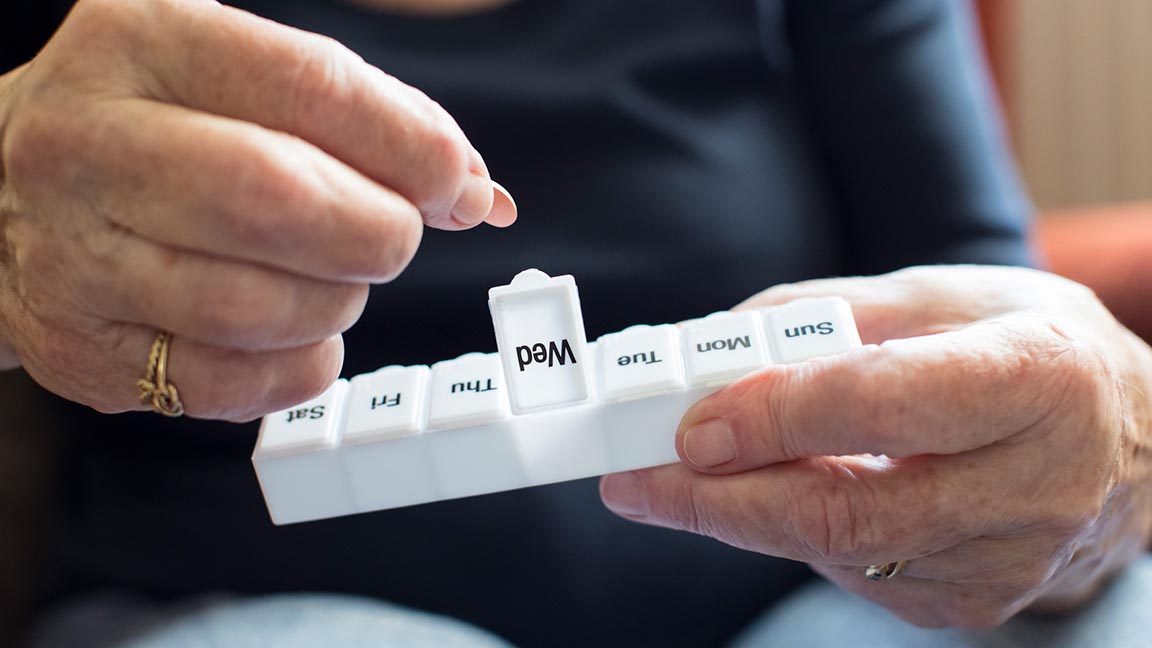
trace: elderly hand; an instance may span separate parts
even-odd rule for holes
[[[508,226],[515,218],[515,206],[491,181],[483,161],[448,114],[426,96],[372,67],[330,39],[285,27],[207,0],[81,0],[39,57],[0,79],[0,369],[21,365],[42,385],[67,398],[110,412],[143,409],[135,383],[143,374],[158,329],[174,333],[168,372],[192,417],[250,419],[316,395],[338,375],[343,356],[341,335],[361,314],[371,283],[388,281],[402,271],[418,247],[423,225],[458,230],[483,222]]]
[[[806,562],[839,586],[878,603],[918,626],[994,627],[1027,606],[1069,607],[1085,599],[1108,577],[1146,549],[1152,524],[1152,358],[1149,347],[1117,323],[1086,288],[1048,274],[1024,269],[980,267],[913,268],[881,277],[817,281],[769,289],[738,308],[766,307],[804,296],[842,295],[852,303],[864,342],[869,345],[847,354],[759,371],[699,402],[683,418],[676,441],[682,464],[605,477],[600,487],[605,504],[627,519],[704,534],[741,548]],[[874,582],[865,578],[865,566],[908,560],[900,577]]]

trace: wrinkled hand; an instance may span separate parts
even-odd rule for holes
[[[484,221],[503,226],[515,220],[515,205],[491,181],[482,159],[447,113],[427,97],[371,66],[330,39],[284,27],[208,0],[81,0],[39,57],[0,79],[0,370],[22,364],[42,386],[104,412],[142,409],[134,382],[143,375],[149,348],[158,328],[174,332],[169,373],[192,416],[246,420],[314,396],[338,375],[343,355],[340,336],[361,314],[370,283],[389,281],[402,271],[418,247],[423,225],[460,230]]]
[[[697,403],[683,418],[676,441],[682,464],[605,477],[600,489],[607,506],[631,520],[702,533],[741,548],[805,562],[843,588],[881,604],[915,625],[994,627],[1028,605],[1063,607],[1077,604],[1147,547],[1152,521],[1152,354],[1149,347],[1117,323],[1086,288],[1048,274],[1022,269],[978,267],[915,268],[880,277],[807,282],[766,290],[738,308],[762,308],[806,296],[842,295],[852,303],[866,347],[846,354],[758,372]],[[901,577],[875,582],[865,579],[864,565],[909,560]]]

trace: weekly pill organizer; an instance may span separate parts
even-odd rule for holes
[[[570,276],[551,277],[536,269],[518,274],[509,285],[489,290],[489,303],[497,339],[498,353],[471,353],[428,366],[391,366],[333,384],[322,396],[264,418],[252,459],[273,523],[288,524],[553,483],[678,462],[674,441],[678,421],[693,403],[741,377],[772,364],[787,364],[846,351],[861,345],[849,304],[839,297],[801,299],[763,311],[721,312],[677,325],[639,325],[587,342],[575,280]]]

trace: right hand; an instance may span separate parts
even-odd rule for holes
[[[515,206],[491,181],[483,161],[448,114],[426,96],[378,70],[330,39],[279,25],[209,0],[81,0],[49,44],[31,63],[0,77],[0,369],[22,365],[44,388],[105,413],[144,409],[134,382],[144,374],[149,349],[158,329],[174,332],[168,371],[191,417],[248,420],[315,396],[338,376],[343,358],[342,333],[361,315],[371,283],[390,281],[402,271],[418,247],[423,225],[460,230],[485,221],[501,227],[515,221]]]

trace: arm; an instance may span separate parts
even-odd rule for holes
[[[950,0],[795,0],[787,4],[787,25],[797,76],[824,151],[845,228],[849,272],[870,274],[922,263],[961,263],[1029,264],[1025,233],[1030,207],[1019,186],[1009,154],[1005,148],[972,21],[964,3]]]

